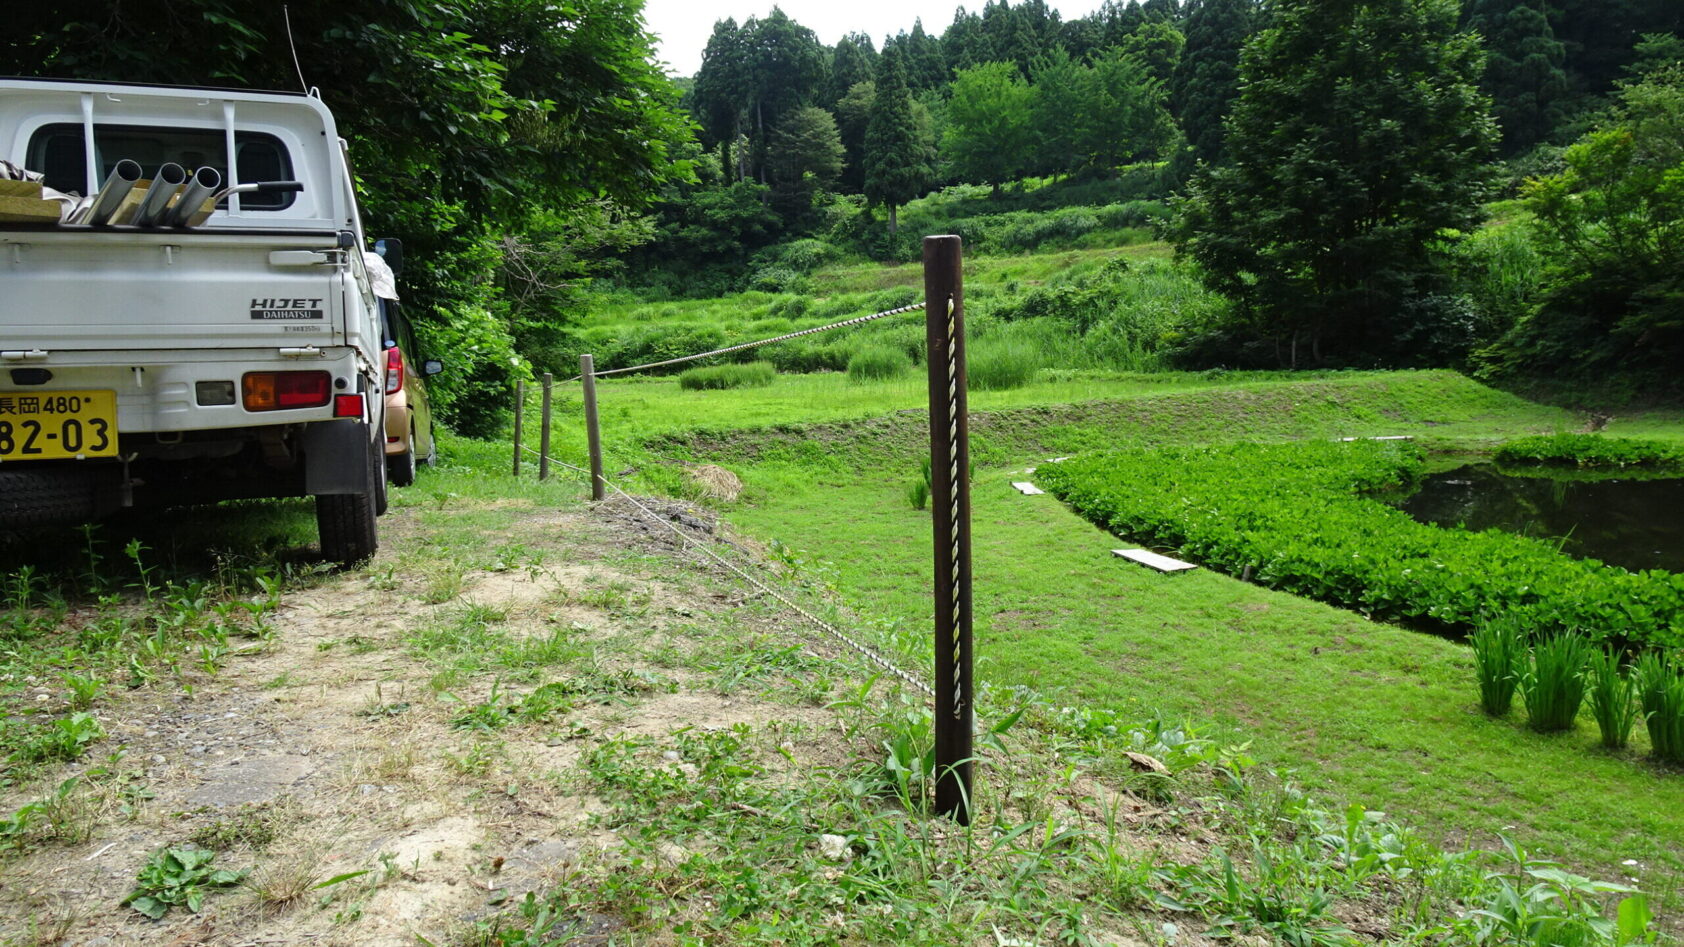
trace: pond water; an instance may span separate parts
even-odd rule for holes
[[[1462,525],[1471,530],[1493,528],[1561,542],[1564,552],[1635,570],[1655,568],[1684,573],[1684,479],[1566,479],[1577,471],[1556,478],[1506,475],[1493,464],[1473,464],[1429,475],[1417,492],[1395,504],[1417,520],[1442,526]]]

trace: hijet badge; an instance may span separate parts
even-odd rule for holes
[[[250,306],[250,319],[255,320],[269,321],[280,320],[321,320],[326,317],[322,306],[323,298],[252,298]]]

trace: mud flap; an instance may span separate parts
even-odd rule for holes
[[[305,494],[310,495],[373,495],[375,490],[369,460],[371,445],[367,424],[362,421],[346,419],[313,423],[305,428],[302,441],[305,464]]]

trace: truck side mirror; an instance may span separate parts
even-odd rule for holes
[[[395,276],[401,275],[403,268],[403,246],[400,239],[392,237],[378,239],[375,244],[375,250],[384,260]]]
[[[433,376],[442,372],[445,366],[442,361],[431,359],[423,361],[422,371],[425,376]]]

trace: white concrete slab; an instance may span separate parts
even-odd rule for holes
[[[1114,549],[1113,554],[1118,557],[1127,559],[1150,567],[1166,573],[1181,571],[1198,568],[1195,564],[1187,563],[1143,549]]]
[[[1012,486],[1018,490],[1022,494],[1031,496],[1036,495],[1043,495],[1044,491],[1037,487],[1032,482],[1023,481],[1025,482],[1012,482]]]

